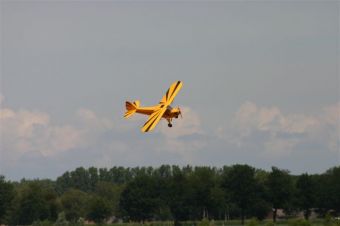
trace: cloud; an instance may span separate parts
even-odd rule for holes
[[[161,162],[172,161],[175,165],[176,159],[185,162],[192,162],[194,151],[203,147],[207,142],[201,138],[204,134],[201,128],[201,121],[199,115],[189,107],[183,107],[182,111],[185,118],[174,120],[174,127],[168,129],[166,121],[162,120],[153,132],[149,134],[140,133],[139,126],[148,118],[144,117],[138,117],[130,122],[124,119],[114,120],[98,116],[93,110],[81,108],[75,112],[75,119],[70,123],[54,123],[49,113],[30,110],[16,110],[9,108],[0,109],[1,140],[0,144],[2,168],[6,171],[10,171],[21,165],[27,165],[27,159],[34,161],[39,165],[41,161],[58,161],[52,164],[65,165],[65,157],[74,164],[105,166],[109,167],[113,165],[134,165],[147,164],[151,165]],[[32,168],[34,166],[30,165],[26,167]]]
[[[0,93],[0,106],[1,106],[4,100],[4,96]]]
[[[320,122],[318,126],[314,128],[310,135],[311,140],[315,140],[321,143],[325,140],[329,150],[338,153],[340,157],[340,103],[338,103],[327,107],[323,109],[322,113],[319,117],[319,122]]]
[[[99,129],[108,130],[114,128],[114,124],[112,120],[102,117],[98,117],[95,112],[94,112],[91,110],[82,108],[77,111],[77,115],[82,124],[86,126],[91,128],[95,128]]]
[[[1,108],[0,111],[0,165],[0,169],[8,174],[12,172],[16,172],[16,178],[20,179],[21,177],[29,175],[31,177],[46,175],[44,171],[55,170],[61,167],[61,172],[68,168],[72,165],[76,167],[80,165],[88,165],[89,162],[100,164],[101,159],[103,159],[102,165],[108,161],[107,155],[123,154],[119,151],[123,150],[124,145],[110,137],[105,137],[107,132],[108,133],[114,129],[114,124],[111,120],[99,116],[89,109],[79,109],[75,114],[75,120],[70,123],[54,123],[49,114],[45,112],[24,109],[16,110],[9,108]],[[37,175],[30,175],[33,171]],[[98,152],[99,147],[103,151]],[[51,165],[45,165],[47,161]],[[99,152],[102,156],[97,156]],[[94,154],[88,153],[93,151]]]
[[[8,108],[4,108],[0,110],[1,140],[0,147],[5,158],[13,161],[25,153],[36,152],[46,156],[55,154],[57,152],[66,151],[75,147],[80,143],[81,131],[69,125],[55,125],[50,122],[50,116],[46,113],[37,111],[21,110],[15,111]]]
[[[188,107],[184,106],[180,108],[183,115],[183,120],[180,116],[178,119],[174,119],[173,122],[174,126],[170,130],[167,125],[168,124],[162,123],[160,124],[159,129],[162,135],[163,135],[167,138],[171,139],[175,139],[180,137],[187,136],[195,134],[202,134],[203,132],[201,128],[201,120],[199,116],[195,111]]]
[[[217,135],[229,143],[237,145],[239,147],[247,147],[251,149],[251,147],[263,148],[262,156],[268,158],[278,158],[289,155],[293,151],[297,151],[299,146],[309,144],[317,144],[325,146],[328,151],[339,153],[339,127],[340,103],[326,107],[317,114],[313,115],[301,114],[283,114],[279,108],[274,106],[270,107],[260,107],[251,102],[245,102],[235,114],[229,126],[220,127],[217,131]]]
[[[0,112],[1,138],[1,150],[5,153],[6,157],[15,158],[27,152],[34,152],[39,153],[45,156],[50,156],[55,155],[61,152],[68,151],[78,148],[84,148],[96,142],[96,140],[101,134],[114,128],[113,122],[106,118],[99,117],[92,111],[88,109],[79,109],[76,113],[76,123],[60,125],[51,122],[49,113],[44,112],[25,110],[20,110],[16,111],[9,108],[2,108]]]
[[[128,120],[121,118],[112,119],[98,115],[94,110],[81,108],[75,112],[73,121],[66,123],[56,123],[47,112],[23,109],[19,110],[8,108],[1,108],[0,113],[1,140],[0,145],[0,166],[4,173],[18,179],[24,176],[33,177],[41,176],[59,175],[65,171],[80,166],[112,167],[114,165],[132,166],[170,164],[231,164],[238,162],[252,164],[258,167],[270,167],[270,164],[280,166],[282,159],[287,160],[281,167],[294,168],[288,165],[290,161],[300,162],[305,160],[305,164],[314,165],[314,159],[323,158],[324,163],[319,164],[319,169],[323,169],[324,165],[330,166],[335,163],[334,156],[340,156],[339,149],[339,127],[340,103],[328,106],[314,114],[300,114],[284,113],[276,106],[260,106],[252,102],[245,102],[235,113],[230,121],[216,129],[216,133],[211,134],[203,129],[202,120],[198,112],[187,106],[182,107],[183,119],[174,119],[172,128],[168,128],[165,120],[161,121],[152,133],[141,133],[140,128],[148,117],[137,115]],[[313,157],[302,157],[307,153],[312,153]]]
[[[189,163],[193,161],[195,155],[195,151],[202,149],[207,143],[204,132],[201,127],[201,120],[197,112],[190,108],[191,107],[182,106],[181,109],[183,116],[183,120],[180,116],[178,119],[174,119],[173,124],[175,125],[171,128],[168,128],[167,123],[161,122],[158,129],[164,139],[164,143],[161,144],[160,150],[164,152],[164,150],[178,154]]]

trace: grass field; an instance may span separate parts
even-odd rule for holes
[[[246,220],[244,226],[272,226],[276,225],[281,226],[340,226],[340,222],[328,222],[323,219],[315,219],[308,221],[295,219],[291,220],[278,220],[274,225],[271,220],[258,221],[252,220]],[[193,221],[181,222],[181,226],[242,226],[240,220],[232,220],[228,221]],[[155,226],[174,226],[174,221],[163,222],[145,222],[144,225]],[[112,226],[140,226],[140,223],[118,223],[116,224],[109,224]]]
[[[242,225],[240,220],[218,221],[204,219],[201,221],[190,221],[180,222],[180,226],[340,226],[340,220],[336,220],[331,218],[326,219],[322,219],[318,218],[307,221],[303,219],[294,218],[296,219],[283,220],[279,220],[274,224],[271,219],[267,219],[262,221],[259,221],[255,219],[246,219],[244,225]],[[97,224],[99,226],[139,226],[143,225],[148,226],[174,226],[174,221],[151,221],[149,222],[144,222],[144,224],[136,222],[123,223],[101,224]],[[91,225],[96,226],[96,224],[88,224],[79,223],[73,224],[69,222],[59,223],[60,224],[51,222],[44,220],[46,221],[37,221],[32,224],[32,226],[82,226]]]

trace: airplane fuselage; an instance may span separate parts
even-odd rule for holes
[[[172,108],[171,106],[168,106],[165,112],[162,117],[168,120],[174,118],[178,118],[179,112],[180,111],[176,108]],[[139,107],[136,109],[136,113],[138,113],[146,115],[150,115],[158,109],[161,104],[159,105],[144,107]]]
[[[166,93],[158,104],[153,106],[143,106],[145,107],[140,106],[140,101],[136,100],[132,102],[126,101],[125,103],[126,111],[123,118],[130,118],[133,114],[137,113],[146,115],[150,116],[141,129],[142,132],[148,132],[154,129],[155,127],[162,118],[165,118],[168,122],[168,126],[172,128],[172,122],[171,124],[173,118],[177,118],[182,115],[181,111],[179,107],[173,108],[170,105],[179,91],[182,87],[183,83],[180,81],[173,82]]]

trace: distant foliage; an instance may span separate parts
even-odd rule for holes
[[[15,195],[14,187],[10,182],[6,181],[4,176],[0,175],[0,225],[3,223],[5,223],[5,218],[8,213],[10,210],[11,204],[13,199]]]
[[[265,226],[275,226],[274,222],[267,222],[266,221]]]
[[[153,177],[146,175],[142,175],[144,176],[139,176],[135,178],[132,182],[128,183],[126,187],[121,196],[120,203],[120,207],[123,212],[128,218],[129,220],[140,221],[144,222],[144,221],[152,219],[154,214],[158,209],[159,198],[158,197],[157,181]]]
[[[209,219],[205,218],[203,218],[198,224],[198,226],[212,226],[210,223]]]
[[[272,204],[273,210],[273,221],[276,222],[277,214],[277,210],[280,208],[289,208],[290,203],[291,203],[294,191],[294,189],[293,178],[289,175],[289,171],[285,170],[279,169],[276,167],[272,167],[272,172],[269,173],[266,183],[268,194],[268,199],[271,204]]]
[[[164,165],[157,168],[149,167],[137,167],[133,168],[115,167],[110,169],[91,167],[87,169],[82,167],[66,172],[55,180],[22,180],[18,182],[10,182],[0,175],[0,223],[12,225],[52,225],[57,226],[76,225],[81,226],[87,221],[102,223],[108,220],[113,221],[122,220],[136,222],[167,221],[179,225],[184,221],[193,222],[198,225],[213,225],[213,219],[217,221],[227,219],[245,222],[249,226],[255,226],[260,225],[273,226],[273,222],[267,223],[259,222],[274,213],[274,221],[276,211],[283,208],[286,213],[293,214],[302,210],[306,219],[310,216],[312,209],[322,217],[326,215],[325,226],[339,226],[339,221],[335,220],[333,216],[340,215],[340,166],[331,168],[324,173],[311,175],[305,174],[296,176],[290,174],[288,170],[274,168],[269,172],[245,165],[224,166],[220,168],[212,167],[173,166]],[[310,222],[303,220],[289,221],[289,226],[309,226]]]
[[[240,209],[240,213],[242,222],[243,225],[247,212],[251,211],[249,207],[254,205],[254,203],[257,198],[257,194],[256,192],[258,184],[255,177],[255,169],[247,165],[234,165],[227,173],[223,175],[224,177],[223,183],[223,187],[228,194],[231,202],[235,203]]]
[[[57,196],[53,189],[47,186],[44,182],[37,181],[33,181],[27,182],[22,182],[22,186],[18,189],[17,194],[13,202],[11,209],[10,223],[15,224],[26,225],[31,224],[36,221],[42,223],[46,223],[44,220],[55,221],[57,217],[57,208],[58,210]]]
[[[73,223],[75,223],[80,217],[84,217],[87,211],[86,207],[88,204],[90,196],[88,193],[75,189],[72,188],[67,191],[60,196],[60,202],[62,206],[63,211],[67,220]]]
[[[42,220],[44,221],[38,220],[36,221],[34,221],[31,226],[53,226],[53,223],[47,220]]]
[[[298,177],[296,184],[297,195],[296,196],[297,204],[298,208],[304,212],[304,216],[307,221],[311,213],[311,208],[314,206],[315,202],[315,183],[312,177],[307,174],[303,174]]]
[[[60,212],[58,215],[58,217],[55,223],[54,222],[54,226],[68,226],[69,224],[69,223],[66,219],[66,217],[64,212]]]
[[[112,211],[112,210],[107,200],[104,199],[98,196],[93,196],[90,200],[88,205],[89,205],[87,216],[88,219],[93,221],[97,223],[102,223],[111,215]]]
[[[246,226],[259,226],[259,221],[255,218],[250,219],[247,223]]]
[[[340,226],[340,219],[334,219],[333,221],[333,225],[336,226]]]
[[[299,220],[292,220],[288,222],[288,226],[311,226],[311,225],[310,221],[305,220],[301,219],[297,219]]]

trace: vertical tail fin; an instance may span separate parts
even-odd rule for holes
[[[126,102],[126,108],[127,112],[126,110],[124,117],[127,118],[128,118],[134,114],[140,105],[140,101],[137,100],[132,103],[127,101]]]

